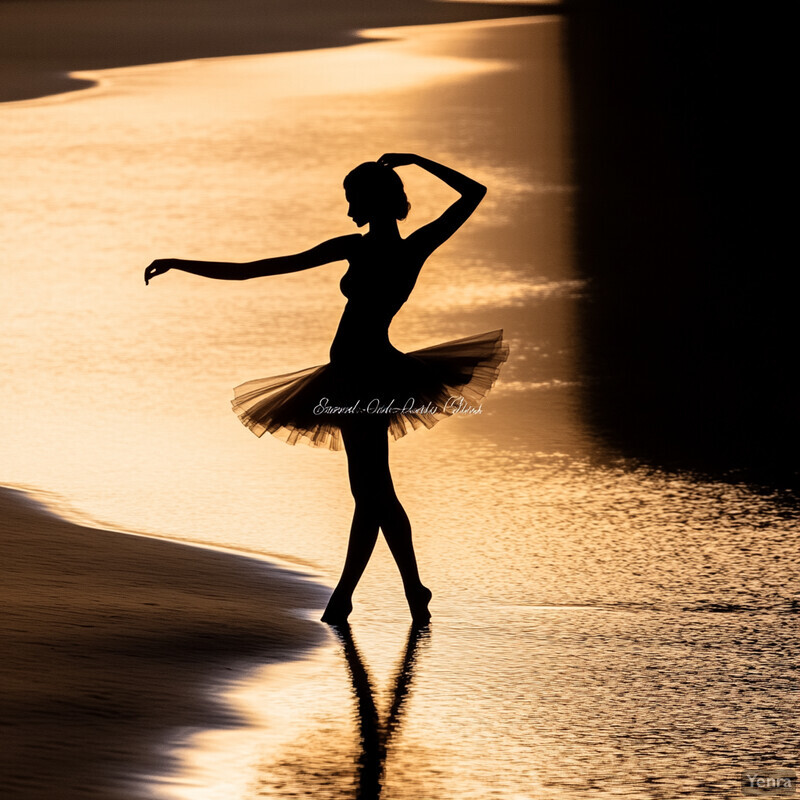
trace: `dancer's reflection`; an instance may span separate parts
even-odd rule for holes
[[[388,746],[402,722],[403,708],[411,687],[419,644],[430,639],[430,626],[412,625],[409,631],[404,655],[395,677],[392,703],[386,720],[382,725],[375,701],[373,688],[348,624],[332,626],[343,647],[345,657],[357,701],[362,749],[359,759],[359,772],[357,800],[377,800],[380,796]]]

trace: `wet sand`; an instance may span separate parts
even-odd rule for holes
[[[0,488],[0,552],[4,573],[1,589],[3,658],[0,664],[0,718],[3,732],[0,750],[0,785],[5,798],[133,798],[145,795],[141,779],[148,774],[169,772],[173,765],[164,744],[180,730],[240,724],[231,711],[214,702],[212,692],[254,666],[297,655],[322,640],[324,627],[300,616],[303,609],[319,609],[327,592],[319,585],[258,560],[145,537],[83,527],[60,520],[18,492]]]

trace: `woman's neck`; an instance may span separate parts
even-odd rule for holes
[[[392,218],[373,219],[369,223],[369,229],[368,233],[371,237],[385,239],[399,239],[400,237],[397,220]]]

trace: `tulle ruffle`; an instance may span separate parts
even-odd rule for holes
[[[503,330],[495,330],[405,353],[390,348],[378,358],[360,359],[355,357],[282,375],[249,381],[234,389],[233,409],[244,425],[259,437],[267,432],[290,444],[302,443],[334,450],[342,449],[342,429],[351,426],[384,425],[395,440],[420,427],[431,428],[440,420],[455,414],[480,414],[481,403],[497,379],[501,365],[508,357],[508,347],[502,339]]]

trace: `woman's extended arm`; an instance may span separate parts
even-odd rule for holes
[[[324,264],[347,259],[350,255],[355,238],[361,239],[359,233],[335,238],[322,243],[309,250],[296,254],[244,263],[214,262],[174,259],[159,259],[151,263],[146,269],[144,275],[145,282],[172,269],[176,269],[207,278],[229,280],[240,280],[296,272]]]
[[[430,253],[451,236],[475,210],[487,192],[486,186],[453,169],[431,160],[414,154],[387,153],[380,157],[379,162],[392,168],[410,164],[414,164],[426,170],[459,193],[461,197],[454,203],[437,219],[414,232],[408,239]]]

